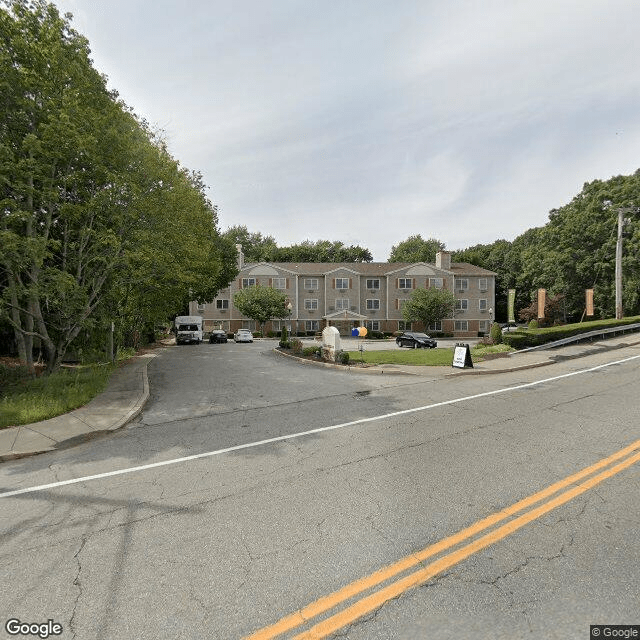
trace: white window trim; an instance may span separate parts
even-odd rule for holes
[[[228,310],[230,305],[230,303],[229,299],[217,299],[216,302],[216,309],[219,310]]]
[[[468,321],[466,320],[455,320],[454,329],[454,331],[468,331]]]
[[[365,322],[365,326],[368,330],[375,331],[380,331],[380,321],[378,320],[366,320]]]
[[[486,299],[479,299],[478,302],[478,307],[481,312],[486,312],[488,308],[488,300]],[[482,304],[482,303],[484,303],[484,308]]]
[[[255,278],[242,278],[242,287],[243,289],[248,288],[252,286],[256,286],[256,282],[257,283]],[[252,282],[253,284],[250,283]]]
[[[369,310],[380,310],[380,300],[378,299],[366,299],[366,309]],[[377,306],[374,304],[377,303]]]
[[[443,289],[444,287],[444,278],[429,278],[429,287],[432,288]],[[437,282],[441,283],[438,286]]]
[[[307,310],[317,310],[318,308],[318,303],[319,303],[318,299],[310,299],[306,298],[308,299],[304,299],[304,309]]]
[[[317,320],[305,320],[305,331],[318,331],[319,329],[319,321]]]
[[[407,289],[413,289],[413,278],[399,278],[398,281],[398,288],[403,290]],[[405,285],[404,287],[401,283],[404,281]],[[407,284],[408,282],[408,286],[406,286]]]
[[[370,278],[366,279],[366,289],[372,290],[376,289],[380,289],[380,279],[376,278]],[[372,285],[374,286],[370,286],[370,282]]]
[[[317,290],[319,287],[319,282],[317,278],[305,278],[304,281],[304,289],[307,290]]]
[[[338,310],[349,310],[350,308],[350,299],[344,298],[337,298],[335,301],[335,309]]]
[[[468,278],[456,278],[454,283],[454,287],[456,291],[464,291],[468,290],[469,287]]]
[[[273,278],[272,281],[272,288],[280,290],[284,290],[287,288],[286,285],[286,278]],[[279,286],[275,283],[282,283],[282,286]]]
[[[479,278],[478,282],[479,290],[482,292],[488,291],[488,278]]]
[[[335,289],[342,290],[350,289],[349,288],[349,278],[336,278],[335,283]],[[342,286],[338,284],[339,282],[344,283],[346,283],[346,285]]]
[[[468,299],[456,299],[455,304],[455,311],[463,311],[463,312],[468,310]]]

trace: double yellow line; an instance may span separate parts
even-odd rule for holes
[[[421,584],[479,551],[491,545],[634,464],[640,460],[640,439],[629,446],[598,462],[514,504],[479,521],[459,532],[402,559],[348,585],[335,592],[316,601],[247,637],[246,640],[268,640],[307,625],[323,614],[331,614],[310,628],[295,636],[294,640],[314,640],[324,638],[360,618],[377,609],[389,600],[397,597],[404,592]],[[468,543],[425,566],[423,561],[464,542]],[[474,536],[528,508],[529,510],[485,534],[470,541]],[[380,585],[419,565],[418,569],[384,586]],[[370,590],[374,590],[349,605],[348,601]],[[541,500],[545,502],[534,508]]]

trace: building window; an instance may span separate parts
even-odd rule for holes
[[[304,289],[311,290],[317,290],[318,288],[318,279],[314,278],[308,278],[304,279]]]
[[[335,288],[338,289],[348,289],[349,287],[349,279],[347,278],[336,278],[335,281]]]
[[[380,300],[376,299],[367,299],[366,302],[366,309],[369,310],[379,310],[380,308]]]
[[[319,321],[317,320],[306,320],[305,323],[305,330],[308,331],[318,331],[319,329]]]
[[[479,284],[479,290],[483,292],[488,290],[488,279],[486,278],[480,278],[478,282]]]
[[[242,328],[254,332],[256,324],[255,321],[247,320],[243,320],[243,324]]]
[[[350,307],[350,300],[348,299],[336,299],[335,304],[335,309],[338,310],[348,310]]]
[[[254,278],[243,278],[242,281],[242,289],[257,285],[256,284],[256,279]]]
[[[271,321],[272,331],[280,331],[285,324],[285,322],[281,320],[273,320]]]
[[[318,299],[305,299],[304,302],[304,306],[305,310],[317,310],[318,308]]]
[[[273,278],[272,281],[272,288],[277,289],[286,289],[286,278]]]
[[[220,299],[216,300],[216,309],[221,310],[225,310],[229,308],[229,300],[227,299]]]
[[[444,281],[443,278],[430,278],[429,281],[429,287],[431,288],[442,289],[444,285]]]
[[[410,331],[411,329],[412,324],[413,323],[404,321],[400,320],[402,321],[398,321],[398,330],[403,331]]]
[[[398,288],[401,289],[412,289],[413,287],[413,279],[411,278],[399,278],[398,283]]]
[[[487,333],[489,330],[488,326],[489,322],[486,320],[481,320],[479,323],[479,331],[483,333]]]
[[[481,299],[477,302],[479,302],[479,310],[482,311],[486,311],[487,309],[487,300],[485,299]]]
[[[366,282],[366,288],[369,289],[380,289],[380,280],[378,279],[367,279]]]
[[[468,300],[466,299],[457,299],[455,302],[455,310],[458,311],[464,311],[468,310]]]
[[[377,320],[368,320],[366,321],[365,322],[365,326],[368,330],[373,331],[379,331],[380,329],[380,322]]]
[[[468,331],[468,321],[464,320],[456,320],[455,323],[455,331],[465,332]]]
[[[468,289],[468,279],[464,278],[465,279],[457,278],[455,280],[455,289],[459,291],[464,291]]]
[[[436,321],[438,322],[433,323],[428,326],[428,330],[433,331],[442,331],[442,322],[440,321]]]
[[[205,306],[204,304],[198,303],[197,304],[197,311],[200,312],[204,312]]]

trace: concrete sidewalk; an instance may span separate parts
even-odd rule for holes
[[[154,354],[145,354],[134,358],[120,366],[113,374],[106,390],[85,406],[55,418],[23,426],[0,429],[0,462],[72,446],[86,441],[95,435],[119,429],[140,413],[149,396],[147,367]],[[637,335],[619,337],[592,343],[583,343],[551,350],[523,353],[514,353],[476,363],[472,369],[455,369],[445,366],[378,365],[365,368],[355,367],[347,368],[352,374],[403,375],[422,376],[431,378],[502,373],[546,366],[569,359],[582,357],[640,344],[640,340]],[[304,364],[345,369],[341,366],[307,360],[299,360]]]
[[[154,354],[145,354],[134,358],[120,366],[112,375],[106,390],[83,407],[57,417],[23,426],[0,429],[0,461],[8,460],[68,447],[85,441],[98,434],[118,429],[130,421],[141,411],[149,396],[149,387],[147,373],[147,367]]]

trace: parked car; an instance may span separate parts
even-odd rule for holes
[[[405,346],[415,348],[437,348],[437,341],[426,334],[415,332],[405,332],[396,338],[396,342],[399,347]]]
[[[253,342],[253,337],[252,332],[246,329],[238,329],[234,335],[234,340],[237,344],[237,342]]]
[[[213,330],[210,334],[209,339],[209,343],[227,343],[227,335],[225,331],[221,330]]]
[[[503,334],[505,333],[514,332],[518,330],[518,326],[514,323],[507,323],[502,325],[501,326],[501,330]]]

